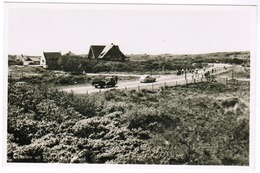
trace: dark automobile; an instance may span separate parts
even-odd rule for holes
[[[107,77],[104,79],[97,78],[93,80],[92,85],[96,87],[94,88],[102,88],[106,87],[106,88],[110,87],[114,87],[116,85],[116,81],[115,77]]]

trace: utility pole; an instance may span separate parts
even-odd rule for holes
[[[185,81],[187,79],[186,72],[186,60],[185,62],[185,72],[184,70],[185,74]]]
[[[162,67],[163,73],[164,75],[165,73],[164,68],[164,64]]]

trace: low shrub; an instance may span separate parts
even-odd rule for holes
[[[66,93],[40,86],[26,85],[9,85],[8,92],[8,133],[7,152],[8,162],[42,162],[77,163],[116,163],[139,164],[178,164],[201,165],[249,165],[249,124],[250,104],[249,85],[236,85],[230,84],[224,85],[214,82],[191,84],[183,86],[176,86],[152,92],[145,90],[141,92],[131,91],[119,91],[115,90],[89,95],[76,95],[72,93]]]

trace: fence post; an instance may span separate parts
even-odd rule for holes
[[[185,79],[185,82],[187,86],[187,79]]]
[[[226,84],[228,84],[228,78],[226,78]]]
[[[238,78],[237,80],[237,86],[238,84]]]
[[[127,87],[125,85],[125,90],[127,90]]]
[[[176,82],[176,87],[177,85],[177,80]]]
[[[194,83],[196,83],[196,79],[194,77]]]
[[[101,87],[99,90],[99,93],[101,93]]]
[[[140,86],[138,84],[138,92],[140,92]]]

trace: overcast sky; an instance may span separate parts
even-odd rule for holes
[[[42,51],[60,51],[64,53],[71,51],[78,54],[87,54],[89,50],[90,45],[104,45],[113,43],[118,45],[123,53],[128,54],[138,54],[142,53],[153,54],[161,54],[166,53],[179,54],[202,53],[226,51],[245,51],[250,50],[252,33],[252,17],[255,13],[255,8],[247,6],[197,6],[165,5],[116,5],[50,4],[13,4],[6,3],[5,7],[6,13],[5,21],[7,41],[7,53],[13,54],[42,55]]]

